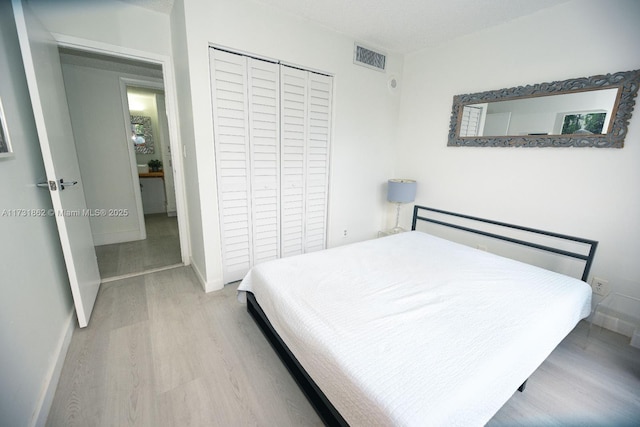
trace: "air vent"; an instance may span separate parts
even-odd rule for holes
[[[354,63],[360,65],[380,71],[384,71],[386,64],[386,55],[382,53],[376,52],[361,45],[355,43],[354,52]]]

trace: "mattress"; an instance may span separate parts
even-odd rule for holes
[[[252,292],[274,328],[310,376],[351,426],[484,425],[503,405],[579,321],[591,312],[591,288],[580,280],[461,245],[420,232],[414,231],[317,252],[263,263],[252,268],[239,286],[239,290]]]

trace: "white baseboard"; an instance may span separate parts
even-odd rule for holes
[[[639,326],[632,323],[626,321],[614,316],[607,314],[597,313],[593,319],[593,323],[604,328],[628,337],[632,337]]]
[[[53,401],[54,396],[61,374],[62,369],[71,341],[72,336],[76,326],[75,310],[72,310],[61,335],[58,346],[57,355],[54,359],[49,369],[48,373],[43,382],[39,399],[29,424],[30,427],[44,427]]]
[[[204,277],[201,272],[192,258],[190,259],[191,263],[190,264],[194,272],[204,291],[206,292],[206,281]]]
[[[220,290],[223,289],[224,285],[221,280],[217,280],[219,281],[210,281],[206,282],[205,287],[205,292],[207,293]]]
[[[205,293],[220,290],[223,288],[222,280],[212,281],[207,281],[204,276],[199,269],[199,268],[192,258],[190,264],[198,279]]]

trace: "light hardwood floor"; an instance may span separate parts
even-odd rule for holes
[[[229,285],[222,291],[205,294],[188,266],[113,282],[102,286],[89,327],[74,332],[46,426],[321,426],[321,422],[307,401],[246,311],[246,306],[236,301],[236,285]],[[638,425],[640,418],[640,351],[627,345],[629,339],[605,330],[596,330],[585,348],[587,325],[582,322],[532,376],[524,393],[516,392],[490,422],[491,426],[587,425],[594,426]]]
[[[143,240],[98,246],[96,248],[96,252],[101,279],[116,277],[131,274],[141,273],[154,269],[178,264],[182,262],[179,239],[177,217],[170,217],[163,213],[145,215],[145,225],[147,238]]]

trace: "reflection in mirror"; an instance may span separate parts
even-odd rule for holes
[[[464,137],[479,136],[538,135],[585,134],[606,134],[609,128],[613,109],[618,89],[599,90],[542,97],[537,97],[467,105],[463,109],[459,135]]]
[[[640,78],[640,70],[534,85],[466,95],[455,95],[448,146],[573,146],[622,147],[628,124],[634,104]]]

